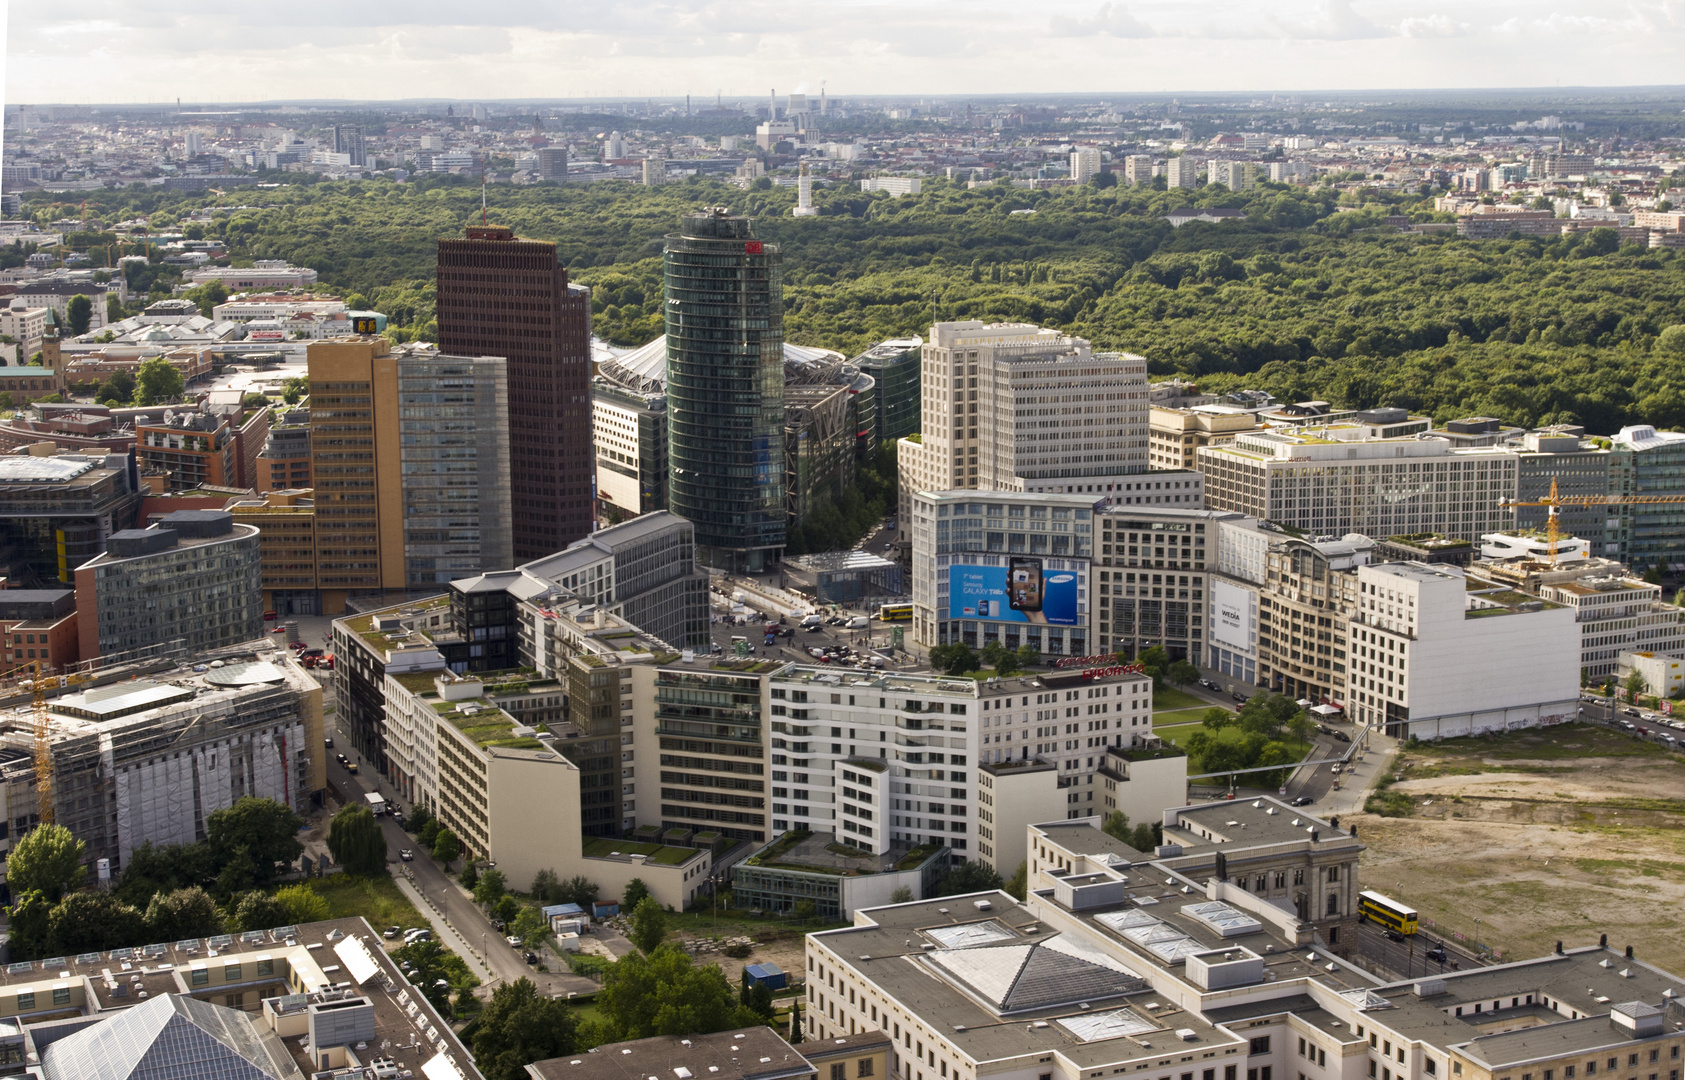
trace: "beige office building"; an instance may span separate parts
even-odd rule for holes
[[[1087,341],[1028,324],[987,324],[971,321],[935,324],[922,351],[922,433],[899,442],[903,503],[912,492],[968,489],[1104,495],[1118,489],[1123,479],[1147,471],[1147,386],[1145,358],[1129,354],[1093,352]]]
[[[1149,411],[1149,465],[1152,470],[1197,470],[1199,449],[1232,438],[1239,433],[1255,430],[1260,426],[1255,413],[1230,406],[1203,406],[1188,408],[1168,408],[1154,405]]]

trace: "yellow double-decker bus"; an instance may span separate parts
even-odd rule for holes
[[[912,621],[913,605],[909,602],[881,605],[876,616],[878,620],[886,622]]]
[[[1362,891],[1359,895],[1358,907],[1361,914],[1377,924],[1405,935],[1414,935],[1418,929],[1418,915],[1416,911],[1377,892]]]

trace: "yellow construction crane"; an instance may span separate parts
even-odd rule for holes
[[[38,802],[38,816],[41,824],[51,824],[55,817],[53,794],[53,763],[51,754],[49,716],[47,704],[49,690],[78,684],[86,681],[87,676],[80,674],[50,675],[43,672],[43,661],[36,660],[7,672],[8,677],[28,670],[33,676],[22,684],[31,690],[33,718],[33,749]]]
[[[1555,565],[1560,537],[1559,509],[1564,506],[1575,507],[1615,506],[1621,505],[1685,503],[1685,496],[1650,496],[1628,495],[1580,496],[1559,496],[1557,478],[1553,476],[1549,495],[1546,499],[1529,501],[1505,500],[1503,505],[1508,508],[1537,507],[1548,507],[1548,514],[1546,531],[1550,564]]]

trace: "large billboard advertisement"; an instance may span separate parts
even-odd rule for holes
[[[1210,636],[1213,642],[1236,652],[1247,653],[1252,652],[1252,599],[1248,591],[1229,582],[1213,579],[1212,584],[1213,609],[1211,621]]]
[[[949,618],[1063,626],[1079,626],[1078,584],[1079,572],[1074,569],[1049,569],[1046,563],[1052,561],[1062,566],[1078,565],[1074,560],[1049,560],[1030,556],[1009,556],[1006,566],[985,566],[955,563],[950,567],[949,584],[950,601]]]

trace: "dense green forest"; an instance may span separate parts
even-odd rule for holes
[[[1255,386],[1288,399],[1325,398],[1343,406],[1400,405],[1444,419],[1478,412],[1521,424],[1576,420],[1603,434],[1636,420],[1685,427],[1685,396],[1676,386],[1685,354],[1685,330],[1662,332],[1685,321],[1685,257],[1619,245],[1612,230],[1557,240],[1474,241],[1402,234],[1381,222],[1387,213],[1434,220],[1428,200],[1269,185],[1244,193],[1094,186],[1048,191],[927,181],[924,195],[896,199],[833,186],[815,194],[821,217],[793,219],[794,189],[766,186],[746,191],[707,178],[655,188],[614,183],[490,189],[490,215],[525,235],[554,240],[575,279],[594,287],[596,333],[620,345],[640,344],[662,332],[661,244],[684,210],[716,203],[758,216],[757,234],[783,247],[787,338],[852,353],[886,337],[923,333],[933,318],[1031,320],[1147,356],[1155,376],[1182,374],[1216,390]],[[146,212],[161,229],[208,205],[236,206],[204,227],[226,238],[234,258],[282,257],[319,269],[324,281],[387,313],[397,337],[431,338],[434,241],[479,217],[480,186],[458,178],[429,176],[410,182],[302,183],[198,197],[122,189],[89,198],[89,210],[111,220]],[[1172,227],[1161,216],[1182,205],[1244,207],[1246,222]]]

